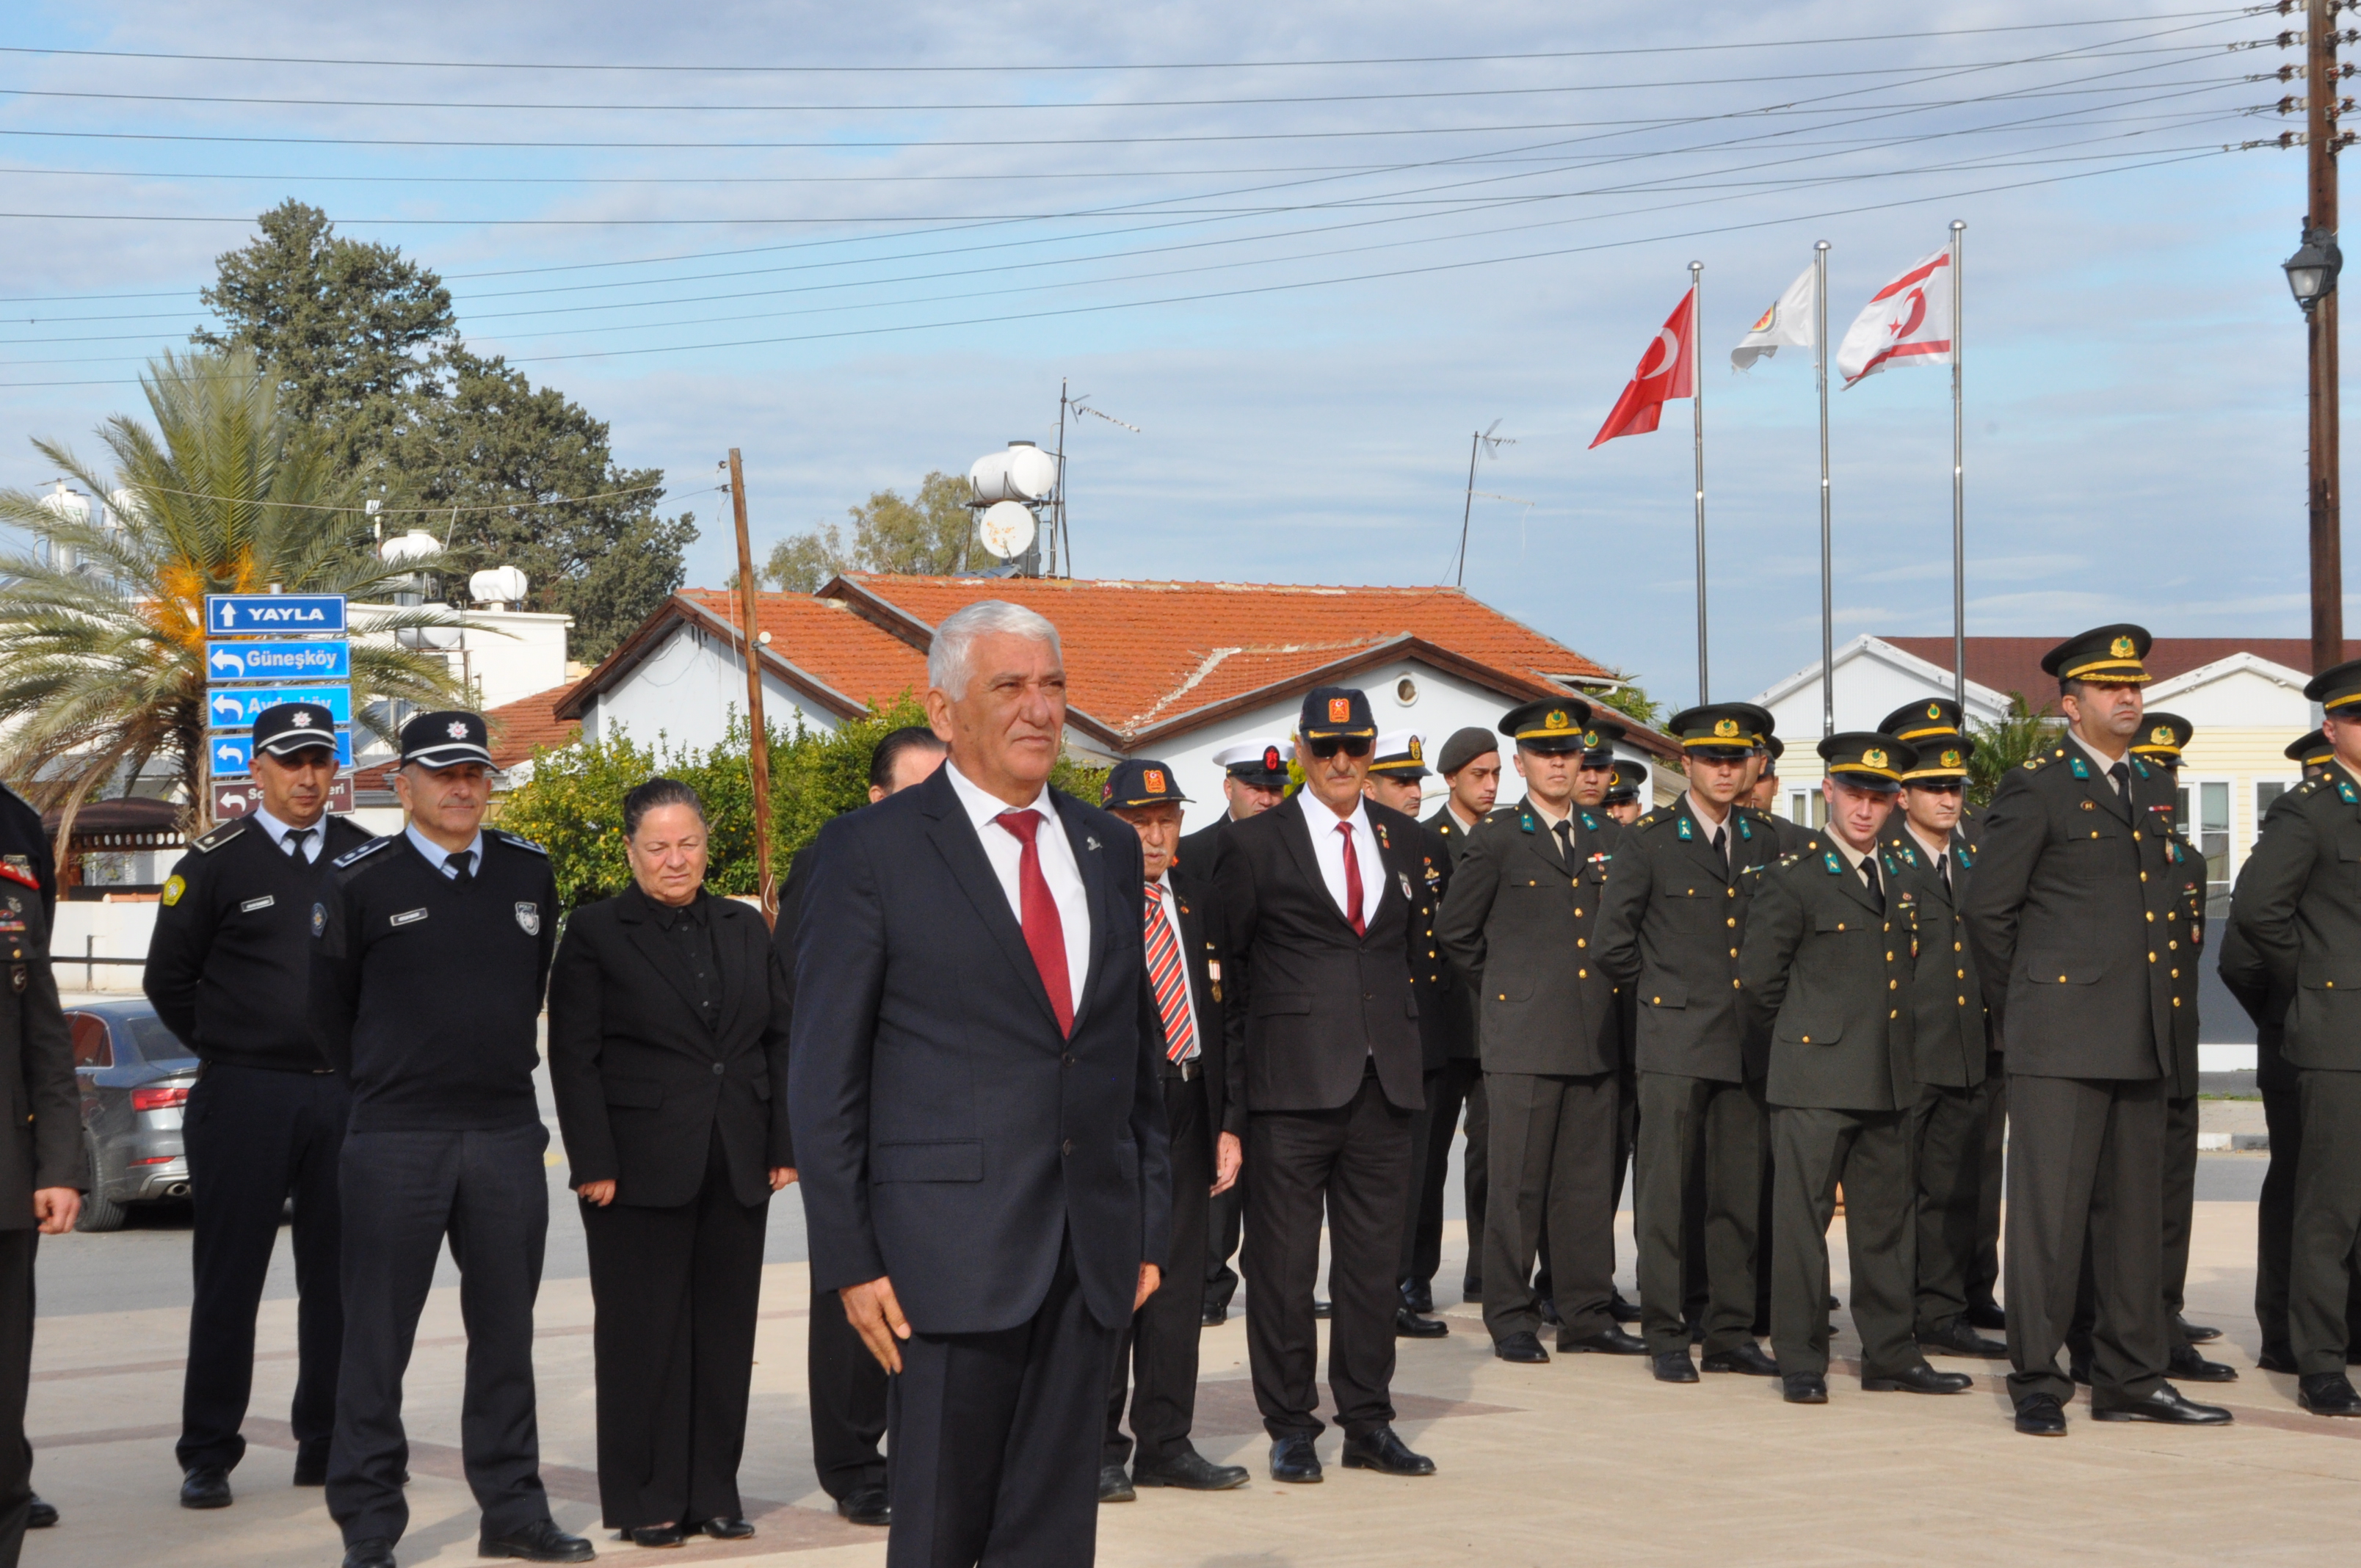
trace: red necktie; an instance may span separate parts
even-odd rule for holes
[[[1148,971],[1163,1022],[1169,1061],[1182,1062],[1197,1054],[1196,1030],[1186,970],[1171,922],[1165,917],[1162,904],[1165,890],[1159,883],[1146,883],[1146,949]]]
[[[1003,812],[993,820],[1022,842],[1019,873],[1021,920],[1025,938],[1053,1010],[1062,1036],[1070,1037],[1073,1022],[1073,1008],[1061,920],[1042,872],[1036,837],[1043,818],[1032,810]]]
[[[1344,869],[1348,920],[1357,938],[1366,936],[1366,928],[1362,912],[1363,890],[1355,846],[1355,838],[1349,822],[1339,822],[1337,831],[1344,836]]]

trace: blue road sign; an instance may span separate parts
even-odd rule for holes
[[[205,596],[206,630],[214,636],[280,635],[317,635],[344,632],[346,629],[346,599],[340,595],[236,594]]]
[[[207,642],[205,672],[209,683],[281,682],[346,682],[350,676],[349,647],[344,640]]]
[[[250,735],[214,736],[208,742],[209,767],[215,780],[251,773],[252,742]],[[338,767],[348,768],[354,765],[350,729],[339,729],[336,732]]]
[[[209,688],[207,698],[207,728],[216,730],[249,729],[260,711],[280,704],[305,703],[328,707],[335,724],[347,727],[352,721],[350,687],[346,685],[325,685],[311,686],[247,686]]]

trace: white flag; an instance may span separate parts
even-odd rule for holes
[[[1949,365],[1951,352],[1950,256],[1947,249],[1926,257],[1878,291],[1845,334],[1836,358],[1848,386],[1894,363]]]
[[[1749,370],[1757,359],[1773,356],[1781,346],[1810,347],[1814,343],[1816,268],[1808,266],[1763,315],[1730,354],[1733,369]]]

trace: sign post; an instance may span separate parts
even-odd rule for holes
[[[335,727],[338,776],[332,785],[328,809],[343,813],[353,808],[353,710],[346,598],[342,595],[266,594],[207,594],[204,604],[206,693],[205,815],[214,821],[245,815],[260,805],[260,790],[251,782],[254,719],[265,708],[286,703],[311,703],[328,708]]]

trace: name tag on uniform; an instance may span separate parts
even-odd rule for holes
[[[240,912],[252,912],[274,906],[275,895],[267,894],[257,898],[245,901],[240,905]]]
[[[390,926],[397,927],[424,920],[428,916],[429,912],[424,906],[393,915],[390,918]]]

